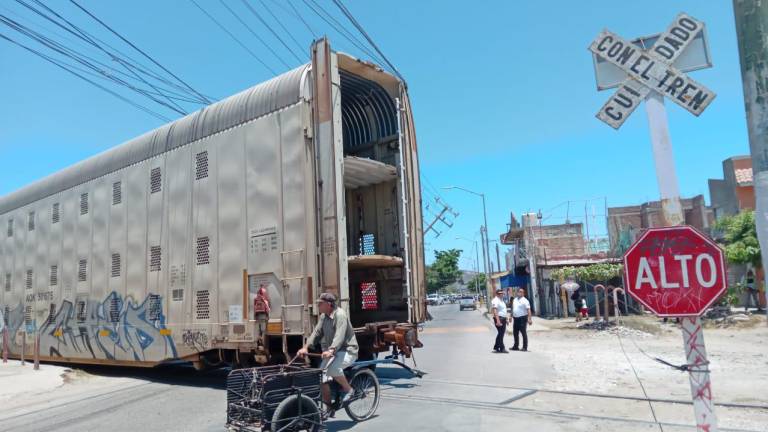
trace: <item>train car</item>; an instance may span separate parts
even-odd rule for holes
[[[416,326],[425,319],[425,284],[419,168],[413,117],[405,83],[375,65],[332,50],[324,38],[313,43],[311,62],[65,169],[0,199],[0,312],[11,357],[32,356],[37,337],[42,361],[144,366],[183,361],[202,368],[226,364],[245,366],[283,361],[302,345],[317,320],[316,297],[323,292],[335,293],[356,327],[362,360],[390,350],[409,355],[419,344]],[[268,293],[271,309],[267,322],[254,319],[254,298],[262,287]]]

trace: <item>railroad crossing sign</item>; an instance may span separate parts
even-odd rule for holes
[[[716,94],[672,65],[695,39],[705,37],[703,23],[684,13],[680,13],[666,31],[659,36],[651,47],[639,46],[607,30],[602,31],[588,48],[593,54],[618,67],[626,73],[627,77],[614,94],[598,112],[597,117],[617,130],[640,103],[653,92],[663,95],[698,117],[715,98]],[[642,39],[637,42],[642,44]]]
[[[727,280],[724,255],[721,248],[703,234],[688,226],[671,227],[650,229],[643,233],[624,255],[624,269],[625,285],[630,295],[657,315],[664,317],[699,316],[726,291]]]

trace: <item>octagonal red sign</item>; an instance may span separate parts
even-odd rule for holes
[[[706,236],[689,226],[679,226],[650,229],[643,233],[624,255],[624,281],[628,293],[634,298],[656,314],[663,317],[694,316],[700,315],[725,292],[727,283],[725,259],[722,249]]]

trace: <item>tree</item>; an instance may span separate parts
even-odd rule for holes
[[[458,263],[462,251],[458,249],[451,249],[444,251],[435,251],[435,261],[428,267],[426,272],[427,280],[427,291],[430,293],[436,292],[448,285],[458,281],[461,276],[461,271],[459,270]]]
[[[465,285],[470,291],[474,292],[476,287],[477,287],[481,295],[484,291],[486,284],[486,277],[484,273],[476,273]]]
[[[568,278],[572,278],[578,280],[594,282],[593,281],[605,282],[613,278],[621,276],[623,271],[623,264],[599,263],[581,267],[564,267],[556,269],[552,272],[552,277],[562,282]]]
[[[737,264],[749,264],[758,269],[761,265],[761,255],[759,243],[757,237],[753,211],[745,211],[733,216],[727,216],[722,218],[716,222],[715,228],[722,233],[725,246],[726,257],[730,263]]]
[[[750,210],[742,212],[733,216],[725,216],[716,222],[715,229],[722,234],[722,243],[724,243],[725,253],[728,262],[732,264],[745,264],[756,269],[761,269],[761,253],[756,231],[754,212]],[[726,304],[731,305],[738,304],[745,287],[743,282],[739,282],[734,285],[728,287],[728,292],[724,300]]]

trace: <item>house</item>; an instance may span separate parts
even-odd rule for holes
[[[734,215],[744,210],[755,210],[755,199],[753,179],[752,162],[750,156],[743,155],[730,157],[722,162],[723,168],[723,179],[709,179],[710,202],[716,220],[726,215]]]

